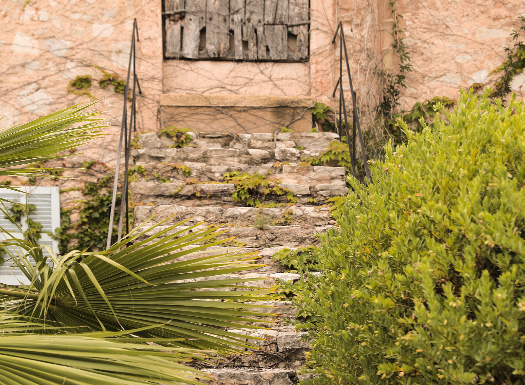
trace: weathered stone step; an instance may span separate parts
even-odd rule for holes
[[[135,173],[133,177],[135,180],[146,181],[162,181],[223,182],[225,174],[235,172],[253,174],[257,173],[270,179],[291,184],[306,184],[315,182],[315,184],[336,184],[341,185],[345,184],[345,169],[341,167],[312,166],[294,163],[265,163],[255,166],[251,166],[246,164],[236,163],[229,165],[212,165],[204,163],[193,162],[171,163],[143,163],[139,162],[135,165],[141,166],[145,169]]]
[[[281,282],[294,282],[300,279],[299,274],[293,273],[274,273],[270,274],[266,273],[256,273],[249,270],[245,272],[237,274],[223,274],[214,276],[213,279],[237,280],[241,279],[250,280],[247,282],[238,284],[240,290],[242,286],[253,288],[277,288]],[[197,282],[210,280],[209,276],[202,278],[187,279],[187,282]],[[215,290],[225,290],[221,288]],[[206,289],[212,291],[216,289]],[[236,288],[232,288],[232,290],[236,290]]]
[[[130,188],[133,195],[133,200],[135,203],[146,202],[163,205],[164,204],[181,204],[183,201],[186,206],[222,205],[237,206],[242,205],[242,203],[236,203],[232,196],[236,189],[235,185],[230,183],[207,183],[187,184],[183,182],[174,182],[166,183],[139,181],[130,183]],[[299,204],[326,204],[327,198],[344,195],[348,193],[348,189],[343,181],[335,181],[331,184],[300,184],[282,183],[280,186],[292,191],[294,196]],[[273,201],[271,202],[284,204],[289,203],[286,195],[267,194],[265,199]],[[192,200],[192,204],[187,202]]]
[[[209,369],[205,370],[214,378],[209,383],[212,385],[293,385],[298,383],[298,378],[295,369],[254,369],[242,368],[236,369],[225,368],[223,369]]]
[[[150,206],[144,205],[135,207],[134,216],[136,223],[143,223],[151,218],[150,222],[157,223],[167,218],[171,218],[165,225],[174,224],[183,220],[188,220],[188,224],[204,222],[217,225],[226,223],[232,226],[250,225],[260,227],[282,225],[300,225],[304,227],[332,225],[336,223],[332,217],[328,206],[287,206],[275,208],[231,207],[214,206],[202,207],[194,207],[171,205],[166,205]]]
[[[282,352],[293,349],[306,349],[310,346],[305,340],[307,333],[303,332],[297,332],[293,326],[289,325],[281,325],[266,329],[241,329],[229,330],[238,334],[259,338],[257,339],[246,339],[246,341],[261,348],[266,351],[275,352]]]
[[[220,164],[227,165],[243,163],[243,164],[254,165],[278,161],[283,162],[296,162],[304,158],[319,156],[321,151],[308,150],[292,148],[284,148],[272,150],[249,149],[219,148],[215,149],[203,148],[184,147],[182,148],[153,148],[135,149],[132,153],[135,163],[151,163],[166,162],[170,163],[183,162],[204,162],[210,164]]]
[[[307,245],[315,245],[319,243],[319,235],[334,227],[331,224],[326,226],[316,226],[305,228],[298,226],[269,226],[263,229],[259,229],[251,226],[243,227],[220,227],[218,231],[226,231],[218,236],[219,239],[234,238],[226,246],[260,248],[261,247],[268,248],[272,247],[290,248],[299,247]],[[164,231],[168,226],[158,226],[153,232]],[[176,230],[178,231],[184,229],[183,225]],[[146,233],[146,236],[154,234],[152,233]],[[199,227],[204,228],[205,226]]]
[[[272,150],[286,148],[301,148],[309,150],[314,150],[318,154],[326,149],[331,142],[338,139],[338,134],[328,132],[316,133],[279,133],[275,134],[269,133],[239,134],[238,135],[232,134],[190,132],[186,134],[192,138],[190,146],[203,149],[247,149]],[[166,149],[173,147],[174,141],[165,135],[155,132],[151,132],[138,135],[138,146],[141,148],[161,148]]]
[[[304,362],[305,354],[309,349],[309,345],[305,338],[306,333],[297,333],[291,325],[282,325],[276,326],[271,329],[256,329],[231,330],[229,331],[257,338],[259,339],[255,339],[249,338],[244,341],[260,348],[254,351],[249,350],[249,354],[232,355],[227,361],[219,362],[217,368],[231,367],[240,368],[273,368],[286,369],[299,368]]]

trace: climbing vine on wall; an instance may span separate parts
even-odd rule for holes
[[[398,57],[399,65],[397,73],[384,72],[385,83],[382,98],[378,106],[378,112],[386,118],[391,118],[395,109],[399,104],[399,98],[401,93],[401,89],[406,88],[406,77],[408,73],[412,71],[412,66],[410,60],[410,53],[403,38],[404,32],[401,28],[400,23],[402,15],[398,14],[396,0],[389,1],[392,11],[393,21],[394,19],[392,34],[394,40],[392,44],[392,48]]]
[[[501,77],[496,81],[494,90],[492,96],[504,99],[511,91],[510,85],[515,75],[522,73],[525,68],[525,43],[520,38],[522,32],[525,31],[525,16],[520,16],[521,27],[517,30],[513,31],[512,37],[514,45],[510,47],[506,47],[505,50],[507,57],[503,64],[498,67],[494,72],[502,72]]]
[[[61,210],[61,227],[55,232],[54,237],[59,243],[59,248],[61,255],[73,249],[97,251],[96,250],[105,249],[107,238],[109,222],[109,209],[112,199],[110,192],[114,178],[112,175],[108,175],[95,182],[87,183],[84,187],[80,189],[84,197],[75,208]],[[73,213],[78,213],[78,220],[74,221],[70,220]],[[115,211],[115,223],[118,223],[119,217],[118,210]],[[120,202],[121,196],[119,193],[116,207],[120,207]],[[117,232],[115,228],[113,241],[116,241],[116,236]]]

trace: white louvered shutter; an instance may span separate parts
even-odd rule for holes
[[[28,204],[33,204],[37,209],[29,215],[29,219],[42,224],[42,233],[38,243],[48,246],[52,249],[54,253],[58,253],[58,242],[52,239],[46,232],[54,232],[60,225],[60,196],[58,187],[20,187],[19,189],[26,193],[17,192],[7,189],[0,189],[0,197],[15,203]],[[7,260],[4,264],[0,266],[0,283],[12,285],[27,284],[29,283],[23,274],[15,267],[13,262]],[[9,221],[2,212],[0,214],[0,226],[15,236],[23,237],[16,225]],[[22,231],[27,230],[27,218],[23,216],[21,224]],[[8,208],[10,203],[4,203]],[[44,248],[44,254],[49,254]]]

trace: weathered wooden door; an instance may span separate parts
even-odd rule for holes
[[[210,59],[256,61],[306,61],[309,55],[309,0],[164,0],[165,58]]]

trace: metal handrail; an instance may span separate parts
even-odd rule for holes
[[[340,51],[339,64],[339,76],[332,95],[334,98],[339,88],[339,118],[336,124],[338,131],[339,137],[342,138],[343,130],[343,125],[345,131],[351,157],[352,175],[357,178],[356,167],[356,137],[359,138],[366,176],[369,182],[372,182],[372,177],[368,165],[368,161],[364,144],[361,128],[357,105],[357,97],[353,85],[348,55],[344,30],[342,22],[339,22],[331,44],[335,44],[339,35],[339,47]],[[348,116],[346,106],[346,102],[343,84],[343,54],[346,64],[346,70],[348,75],[350,90],[352,97],[352,140],[350,143],[350,134],[348,124]]]
[[[139,95],[142,95],[139,81],[136,72],[136,43],[139,39],[137,20],[134,19],[126,84],[124,90],[123,109],[119,142],[116,168],[115,172],[109,223],[108,229],[107,248],[111,247],[111,242],[113,234],[113,229],[120,174],[120,168],[123,148],[124,150],[124,174],[122,190],[120,213],[118,228],[118,241],[122,240],[124,220],[125,217],[125,234],[129,234],[129,218],[128,185],[128,174],[130,161],[132,135],[136,130],[136,111],[137,89]],[[131,91],[131,100],[130,97],[130,79],[133,75],[133,85]],[[128,102],[131,102],[131,107],[129,111],[129,121],[128,118]]]

